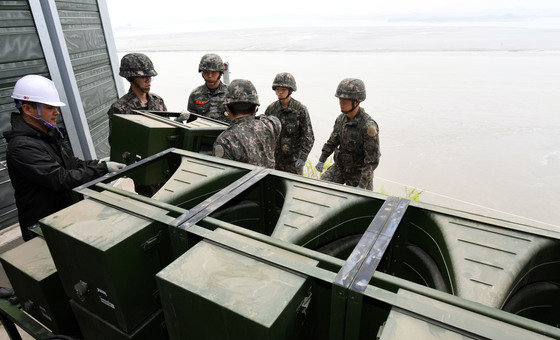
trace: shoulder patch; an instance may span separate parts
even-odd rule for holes
[[[218,144],[214,148],[214,156],[222,158],[224,154],[224,150],[223,146]]]
[[[373,125],[369,125],[371,126],[368,126],[367,130],[367,134],[371,137],[375,137],[377,134],[378,133],[376,127]]]

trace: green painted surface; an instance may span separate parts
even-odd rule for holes
[[[286,179],[282,182],[285,192],[283,205],[275,228],[272,234],[273,237],[296,244],[317,243],[320,238],[326,236],[330,233],[331,237],[337,238],[346,234],[363,232],[368,226],[376,212],[376,205],[382,205],[368,198],[341,190],[335,190],[293,180]],[[367,208],[369,202],[371,206]]]
[[[282,338],[296,326],[292,323],[297,314],[294,308],[300,303],[310,287],[305,278],[235,252],[203,241],[193,247],[157,275],[166,318],[171,320],[168,325],[172,338],[182,338],[188,335],[196,337],[215,338],[223,336],[235,338],[243,334],[250,338],[257,336],[268,338]],[[317,261],[223,230],[216,230],[215,233],[245,242],[256,247],[266,254],[286,257],[293,261],[301,261],[314,265]],[[221,314],[220,318],[212,317]]]
[[[110,324],[105,321],[73,301],[70,304],[75,314],[79,324],[82,335],[85,340],[107,339],[116,340],[151,340],[168,339],[165,323],[162,310],[157,311],[151,315],[141,324],[130,332],[126,333]]]
[[[409,338],[422,339],[453,339],[476,338],[505,339],[549,339],[549,337],[543,336],[519,327],[470,311],[429,298],[425,296],[404,290],[399,290],[395,301],[400,307],[391,311],[379,339],[405,339]]]
[[[38,238],[34,238],[29,241],[4,253],[0,257],[1,259],[29,275],[33,280],[40,281],[47,277],[56,273],[56,268],[44,239]]]
[[[90,199],[86,199],[42,220],[43,230],[59,272],[66,294],[84,307],[125,332],[130,332],[160,307],[154,275],[173,260],[166,226],[147,218],[142,218],[114,207]],[[166,210],[109,192],[102,192],[101,195],[112,198],[114,205],[120,208],[138,209],[155,218],[167,214]],[[75,290],[77,285],[85,291],[80,294]]]
[[[180,165],[169,179],[156,194],[154,194],[153,198],[162,202],[174,204],[181,207],[192,208],[197,203],[199,203],[221,189],[225,186],[233,182],[250,171],[206,160],[183,156]]]
[[[21,304],[26,312],[51,330],[57,333],[71,334],[77,330],[77,325],[68,303],[69,300],[65,293],[47,245],[43,239],[37,237],[1,255],[0,261]]]

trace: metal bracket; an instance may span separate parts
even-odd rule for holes
[[[269,174],[273,170],[259,167],[254,169],[245,175],[216,193],[176,219],[169,224],[170,226],[177,227],[181,229],[185,229],[195,224],[207,216],[214,211],[234,198],[239,194]]]
[[[308,311],[312,296],[311,287],[310,287],[307,295],[302,301],[298,307],[296,311],[298,314],[302,314],[303,316],[307,316]]]

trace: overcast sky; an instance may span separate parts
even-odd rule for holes
[[[124,31],[128,29],[159,29],[166,28],[185,31],[210,30],[238,27],[242,28],[251,27],[331,25],[397,24],[412,21],[439,24],[452,22],[457,23],[475,23],[522,24],[560,27],[560,0],[373,0],[319,0],[284,0],[280,1],[244,0],[183,1],[159,0],[106,0],[113,27],[117,30]]]

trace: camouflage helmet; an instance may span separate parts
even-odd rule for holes
[[[335,97],[344,99],[348,99],[360,102],[364,101],[366,98],[366,93],[365,84],[360,79],[352,78],[346,78],[340,82],[335,93]]]
[[[144,54],[140,53],[129,53],[124,56],[121,60],[119,75],[124,78],[137,77],[143,77],[147,76],[150,77],[155,76],[158,74],[155,70],[152,62],[149,57]]]
[[[256,89],[250,80],[236,79],[231,82],[227,89],[225,100],[226,105],[238,103],[246,103],[256,105],[260,105]]]
[[[280,73],[275,76],[272,87],[273,90],[276,90],[277,87],[282,87],[287,88],[293,91],[297,91],[297,88],[295,79],[292,74],[285,72],[284,73]]]
[[[199,65],[198,72],[207,71],[213,71],[224,72],[225,68],[224,64],[220,56],[216,54],[205,54],[201,59]]]

